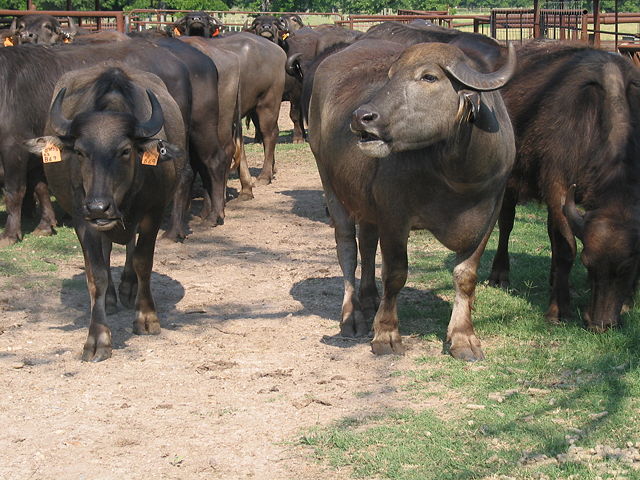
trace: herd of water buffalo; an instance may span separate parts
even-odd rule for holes
[[[411,229],[427,229],[457,256],[454,269],[455,297],[445,345],[454,357],[472,361],[484,358],[470,319],[479,261],[496,220],[501,229],[489,282],[503,287],[509,284],[508,242],[517,203],[533,199],[546,203],[552,254],[548,319],[555,322],[570,315],[569,273],[576,255],[576,236],[584,243],[581,259],[588,271],[591,294],[584,316],[588,327],[598,332],[618,324],[621,313],[636,291],[640,258],[640,74],[632,64],[620,56],[584,46],[537,40],[507,49],[487,36],[447,29],[424,22],[382,23],[363,33],[332,25],[306,28],[298,16],[258,17],[240,33],[223,33],[219,20],[195,11],[167,29],[121,34],[113,32],[85,34],[72,24],[65,30],[55,18],[36,14],[16,21],[0,37],[9,48],[0,48],[0,143],[7,221],[1,241],[5,245],[21,240],[21,208],[35,195],[43,212],[36,232],[53,234],[56,221],[49,197],[49,188],[71,217],[84,252],[91,303],[91,322],[82,360],[101,361],[111,356],[111,335],[105,319],[119,302],[136,310],[134,331],[141,334],[161,331],[149,284],[155,242],[166,206],[173,203],[165,239],[183,240],[194,175],[200,175],[205,192],[202,218],[214,225],[223,224],[227,177],[231,168],[239,168],[243,199],[253,198],[252,183],[242,145],[242,118],[252,119],[264,148],[264,164],[257,183],[273,181],[280,102],[290,100],[295,142],[304,142],[305,130],[317,163],[335,233],[338,257],[344,276],[341,333],[348,336],[368,334],[373,317],[374,353],[403,352],[395,300],[407,277],[407,240]],[[112,241],[127,245],[126,261],[117,295],[108,265]],[[375,254],[379,243],[382,254],[382,298],[375,283]],[[355,277],[358,253],[361,258],[361,282],[357,292]]]

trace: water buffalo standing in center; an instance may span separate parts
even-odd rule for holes
[[[127,244],[127,255],[119,289],[120,303],[136,310],[134,334],[158,334],[160,326],[150,288],[150,280],[156,238],[165,208],[169,202],[178,179],[186,165],[185,153],[186,137],[180,109],[158,77],[152,74],[122,67],[95,67],[66,73],[58,82],[47,128],[49,135],[27,141],[33,153],[53,151],[49,156],[42,154],[49,185],[63,208],[70,214],[84,254],[87,280],[91,301],[91,322],[82,357],[84,361],[101,361],[111,356],[111,334],[106,322],[107,312],[115,310],[117,298],[110,270],[110,257],[112,242]]]
[[[374,353],[401,353],[403,348],[398,328],[396,299],[407,278],[407,241],[411,229],[429,229],[440,242],[456,253],[456,265],[453,272],[456,294],[447,336],[449,351],[454,357],[472,361],[482,359],[483,353],[473,328],[471,317],[479,260],[498,215],[505,184],[515,156],[513,131],[500,94],[494,91],[507,83],[516,66],[512,48],[505,66],[494,73],[480,73],[458,48],[444,44],[421,44],[407,48],[392,42],[372,40],[358,42],[326,58],[317,68],[313,81],[309,118],[310,145],[317,162],[329,210],[334,224],[338,258],[344,277],[341,332],[345,336],[364,335],[370,330],[366,319],[375,312],[372,347]],[[375,256],[378,240],[381,248],[383,293],[380,305],[375,279]],[[357,223],[362,275],[359,296],[355,290],[355,274],[357,262],[356,225]]]
[[[598,331],[617,325],[623,304],[633,296],[640,265],[640,72],[624,58],[591,48],[552,42],[531,42],[518,50],[519,65],[513,79],[502,91],[516,134],[517,157],[511,178],[508,183],[499,220],[500,238],[490,277],[491,283],[504,286],[509,284],[508,238],[513,227],[516,202],[533,199],[545,202],[548,209],[548,230],[552,252],[550,283],[552,295],[546,317],[553,323],[570,316],[569,274],[576,254],[576,236],[583,242],[582,261],[587,268],[591,295],[584,317],[588,328]],[[577,211],[575,201],[583,206],[584,212]]]

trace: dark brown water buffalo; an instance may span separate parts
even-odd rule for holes
[[[236,159],[231,168],[238,168],[241,185],[240,200],[246,200],[253,198],[252,180],[245,155],[242,136],[241,113],[242,106],[240,97],[241,55],[231,51],[217,47],[218,40],[207,39],[199,37],[188,37],[184,36],[181,40],[198,49],[210,57],[215,63],[218,73],[219,123],[218,135],[221,146],[225,151],[229,159]]]
[[[415,45],[407,49],[396,43],[374,40],[358,42],[326,58],[317,69],[314,80],[309,119],[310,144],[316,159],[335,230],[338,258],[344,277],[341,333],[346,336],[365,335],[369,332],[368,318],[375,312],[372,347],[375,353],[401,353],[403,349],[398,327],[396,298],[407,279],[407,240],[411,229],[429,229],[440,242],[457,254],[453,273],[456,293],[446,341],[453,357],[469,360],[483,359],[483,353],[473,328],[471,316],[479,260],[498,215],[505,184],[515,156],[513,131],[500,94],[494,91],[506,83],[515,69],[515,56],[512,51],[507,64],[499,71],[488,74],[479,73],[468,58],[456,47],[435,43]],[[375,254],[379,238],[381,248],[383,293],[380,305],[375,279]],[[356,225],[357,223],[362,275],[359,296],[355,289],[355,274],[357,262]]]
[[[533,42],[518,50],[518,70],[502,93],[514,126],[517,150],[516,163],[507,187],[503,208],[499,218],[500,239],[490,279],[493,284],[508,285],[509,277],[508,239],[513,225],[516,202],[534,199],[545,202],[548,208],[548,229],[552,251],[550,304],[546,315],[553,323],[570,315],[569,275],[576,253],[575,235],[583,242],[582,261],[588,270],[591,298],[584,316],[587,326],[598,331],[617,325],[623,303],[633,295],[640,258],[640,161],[640,72],[623,58],[590,48],[547,42]],[[585,211],[581,214],[574,205],[574,195]]]
[[[291,102],[290,117],[294,125],[293,136],[293,143],[304,143],[304,123],[301,100],[302,92],[302,71],[317,58],[320,53],[337,44],[347,45],[356,40],[363,33],[348,29],[331,25],[317,27],[313,29],[306,27],[293,32],[285,38],[282,43],[287,56],[286,70],[288,74],[286,78],[285,89],[285,97]]]
[[[272,180],[275,173],[275,146],[279,135],[278,121],[285,80],[285,68],[286,56],[283,50],[272,42],[246,32],[241,32],[234,35],[217,39],[209,44],[219,49],[235,53],[240,61],[240,81],[241,115],[244,117],[248,115],[253,119],[256,126],[256,134],[262,139],[265,157],[262,169],[257,179],[258,184],[269,184]]]
[[[159,334],[160,325],[151,293],[150,282],[155,243],[165,207],[171,199],[177,180],[185,166],[185,131],[180,110],[160,79],[156,75],[121,67],[99,67],[68,72],[58,82],[47,129],[48,136],[36,138],[28,142],[33,153],[42,153],[49,185],[63,208],[72,216],[74,227],[83,250],[91,305],[91,322],[82,357],[83,361],[101,361],[110,357],[112,352],[111,333],[106,323],[107,310],[115,310],[117,297],[110,270],[110,255],[112,242],[127,244],[127,258],[119,287],[119,296],[122,304],[137,311],[132,330],[137,334]]]
[[[77,29],[71,18],[68,17],[69,28],[65,29],[61,26],[60,22],[55,16],[40,14],[33,14],[14,19],[9,30],[9,36],[16,40],[14,44],[20,44],[31,43],[45,45],[49,45],[71,41]]]
[[[208,38],[218,36],[220,33],[223,25],[220,20],[202,11],[195,12],[190,12],[174,23],[172,30],[173,36],[198,36]]]
[[[106,61],[111,62],[120,61],[141,69],[156,73],[164,82],[181,109],[189,135],[189,158],[217,174],[221,170],[220,178],[224,189],[224,172],[228,164],[225,153],[221,151],[217,137],[217,73],[211,59],[178,40],[166,39],[162,46],[142,40],[104,44],[76,46],[72,44],[47,47],[24,45],[19,48],[5,48],[0,50],[0,91],[6,92],[0,98],[0,156],[5,172],[5,201],[8,215],[5,230],[0,239],[0,245],[11,243],[21,239],[21,206],[26,190],[28,171],[42,172],[41,162],[21,147],[23,139],[42,136],[53,87],[60,76],[67,71]],[[190,180],[185,177],[177,189],[172,226],[167,232],[173,239],[185,237],[183,218],[190,189]],[[36,231],[51,235],[55,221],[45,184],[41,184],[43,214]],[[216,200],[219,211],[224,209],[224,194],[220,193],[221,202]],[[22,75],[16,76],[11,73],[19,70]],[[194,108],[193,98],[199,99]]]

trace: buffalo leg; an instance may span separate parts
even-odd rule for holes
[[[369,322],[373,319],[380,303],[380,299],[375,280],[375,260],[379,235],[378,230],[376,225],[360,221],[358,233],[358,243],[361,260],[361,278],[359,295],[360,301],[365,319]],[[362,332],[363,335],[369,332]]]
[[[253,191],[253,181],[249,169],[243,142],[241,139],[237,142],[236,149],[237,162],[241,187],[241,191],[238,198],[241,200],[249,200],[254,198]]]
[[[186,220],[185,218],[189,209],[192,183],[194,178],[194,174],[190,165],[186,164],[177,174],[176,188],[173,197],[173,202],[170,219],[169,227],[161,237],[171,241],[183,241],[186,237],[185,224]]]
[[[131,240],[126,244],[126,258],[118,290],[120,301],[122,305],[129,309],[135,308],[135,301],[137,293],[137,276],[133,267],[133,256],[136,240],[136,235],[133,235]]]
[[[27,182],[27,168],[28,154],[25,152],[18,152],[11,148],[2,148],[0,151],[0,158],[3,162],[5,179],[5,185],[4,192],[7,215],[7,219],[4,232],[0,237],[0,246],[10,245],[22,239],[21,220],[22,203],[26,192]]]
[[[292,143],[297,144],[301,144],[305,142],[300,103],[299,99],[290,99],[290,111],[289,115],[291,120],[293,124],[293,130]]]
[[[397,295],[406,283],[408,270],[407,244],[409,232],[408,225],[395,225],[392,221],[380,223],[385,225],[384,229],[380,228],[380,245],[382,256],[382,276],[383,292],[381,302],[374,319],[373,327],[374,337],[371,344],[373,353],[378,354],[404,353],[404,349],[399,331],[399,323],[397,313]]]
[[[489,229],[476,249],[469,253],[456,255],[456,265],[453,271],[453,277],[455,289],[455,296],[453,309],[447,332],[446,344],[451,355],[455,358],[467,361],[478,361],[485,358],[479,341],[475,334],[471,316],[477,280],[477,270],[483,253],[491,233],[492,229]]]
[[[35,182],[34,191],[39,203],[41,211],[41,220],[32,234],[46,236],[55,234],[54,228],[57,224],[53,208],[50,197],[48,186],[44,179],[42,172],[33,173],[39,177]]]
[[[505,193],[498,220],[499,230],[499,237],[497,250],[493,261],[491,273],[489,279],[489,284],[503,288],[509,288],[509,277],[510,265],[508,249],[509,238],[513,228],[516,208],[517,199],[513,193],[508,190]]]
[[[275,148],[279,133],[279,129],[277,123],[281,101],[278,98],[277,101],[261,101],[256,110],[259,120],[259,126],[262,136],[264,155],[264,161],[262,169],[257,179],[258,184],[263,185],[270,184],[276,172],[275,163]]]
[[[333,192],[329,187],[325,187],[325,193],[327,204],[334,226],[334,230],[338,260],[343,274],[344,288],[340,328],[341,335],[351,337],[357,335],[363,335],[367,333],[368,329],[367,323],[363,315],[359,300],[356,294],[355,283],[355,273],[357,265],[357,252],[355,223]],[[322,182],[326,185],[329,183]]]
[[[137,276],[138,284],[136,299],[135,304],[136,316],[133,326],[133,332],[136,334],[159,334],[161,330],[160,325],[150,287],[150,280],[153,262],[155,244],[162,214],[160,210],[149,215],[140,224],[138,237],[133,254],[133,267]]]
[[[570,317],[569,275],[576,255],[576,244],[574,236],[569,225],[561,211],[560,202],[553,202],[553,207],[549,206],[547,223],[552,252],[550,282],[551,287],[550,304],[545,316],[550,322],[555,323]]]
[[[112,353],[111,333],[109,328],[106,324],[106,297],[109,284],[108,269],[104,262],[101,234],[88,226],[84,221],[76,220],[76,232],[82,246],[85,262],[85,268],[91,303],[91,316],[88,336],[83,349],[82,360],[98,362],[110,358]]]
[[[117,310],[117,296],[112,277],[110,260],[112,249],[112,242],[104,236],[102,236],[102,246],[103,258],[107,273],[108,281],[107,290],[105,296],[105,310],[107,314],[114,314]]]

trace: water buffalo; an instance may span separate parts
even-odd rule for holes
[[[588,271],[591,296],[584,318],[589,328],[600,331],[618,323],[623,304],[634,292],[640,258],[640,144],[640,72],[623,58],[590,48],[551,42],[531,42],[518,51],[519,64],[512,81],[501,91],[515,130],[517,151],[516,164],[507,186],[503,207],[499,219],[500,233],[498,250],[494,259],[490,280],[493,284],[505,286],[509,283],[508,238],[513,226],[516,202],[533,199],[545,202],[548,209],[548,231],[552,249],[550,305],[545,316],[553,323],[570,316],[569,274],[576,254],[575,235],[584,243],[581,258]],[[583,214],[575,208],[574,197],[584,209]]]
[[[218,36],[223,25],[220,20],[202,11],[195,12],[190,12],[173,24],[172,33],[176,36],[180,36],[184,35],[189,36],[198,36],[208,38]]]
[[[456,293],[446,341],[449,351],[454,357],[471,361],[484,358],[472,325],[471,312],[479,260],[497,218],[505,184],[515,156],[513,131],[500,94],[494,91],[507,83],[515,68],[515,56],[511,48],[507,64],[495,73],[479,73],[468,58],[457,48],[446,44],[426,43],[406,48],[392,41],[359,41],[322,61],[315,74],[309,114],[309,141],[317,162],[329,210],[334,224],[338,258],[344,277],[344,297],[342,306],[341,333],[346,336],[365,335],[369,332],[368,319],[375,311],[373,353],[401,353],[403,348],[398,328],[397,296],[407,279],[407,240],[411,229],[429,229],[440,242],[457,254],[453,274]],[[375,254],[379,238],[381,248],[383,293],[380,305],[375,279]],[[358,232],[362,277],[358,296],[355,290],[355,274],[357,262],[356,223]]]
[[[217,39],[209,44],[216,48],[235,53],[240,61],[240,81],[241,115],[244,117],[248,115],[252,118],[256,127],[256,136],[262,140],[264,151],[264,161],[262,169],[257,179],[258,184],[270,184],[275,174],[275,147],[279,134],[278,121],[285,80],[285,69],[286,55],[282,49],[268,40],[246,32],[241,32],[231,36]]]
[[[58,82],[45,136],[27,141],[33,153],[42,153],[49,185],[63,208],[72,216],[73,224],[83,250],[88,287],[91,300],[91,318],[88,336],[82,355],[82,361],[101,361],[110,357],[112,352],[111,333],[106,323],[107,312],[115,310],[117,297],[110,270],[110,255],[113,242],[127,245],[127,257],[118,291],[121,304],[137,311],[132,330],[137,334],[159,334],[160,325],[151,293],[150,282],[155,243],[165,207],[171,199],[173,190],[185,165],[185,133],[181,111],[158,76],[121,66],[93,68],[68,72]]]
[[[0,245],[14,242],[22,238],[20,212],[26,188],[28,170],[42,171],[41,162],[21,148],[22,140],[43,135],[49,103],[55,82],[67,71],[106,61],[120,61],[156,74],[161,78],[180,107],[189,136],[189,157],[217,172],[220,168],[213,164],[219,161],[225,169],[228,162],[220,150],[217,138],[217,73],[210,59],[196,50],[174,39],[165,39],[162,46],[139,39],[135,41],[123,41],[115,43],[77,46],[73,44],[47,47],[24,45],[19,48],[0,48],[0,90],[8,94],[0,96],[0,158],[3,164],[5,173],[5,201],[8,215],[5,230],[0,239]],[[177,189],[172,226],[167,232],[172,239],[180,239],[185,237],[183,218],[190,190],[190,180],[185,177]],[[45,234],[51,234],[56,221],[44,185],[42,220],[36,230]],[[199,99],[194,109],[193,98]],[[21,76],[12,75],[19,69]],[[224,189],[224,172],[221,176]]]
[[[76,31],[76,27],[70,17],[68,17],[69,29],[63,29],[58,19],[54,16],[41,14],[33,14],[14,19],[9,30],[10,37],[16,39],[16,44],[34,43],[35,44],[49,45],[71,41]]]

